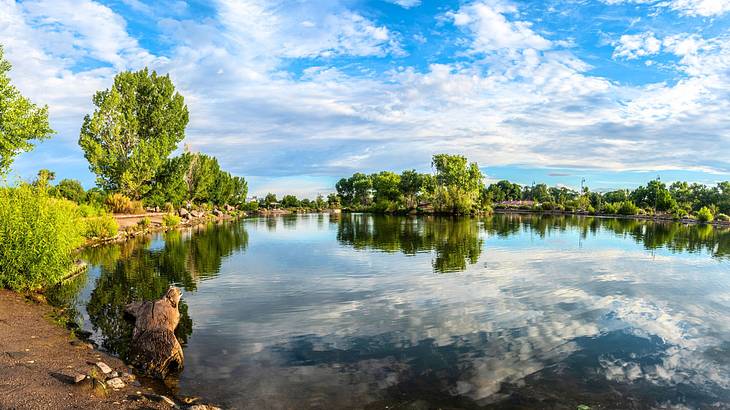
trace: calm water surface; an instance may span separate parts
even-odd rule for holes
[[[184,344],[186,363],[175,388],[182,394],[202,396],[231,408],[254,409],[333,408],[575,408],[581,403],[596,408],[730,408],[730,231],[708,227],[608,219],[496,215],[488,218],[380,217],[356,214],[251,219],[159,235],[140,240],[88,250],[83,256],[91,266],[87,274],[56,290],[53,299],[76,309],[78,319],[104,349],[125,356],[132,329],[122,318],[122,306],[132,300],[158,298],[171,283],[183,287],[182,320],[177,334]]]

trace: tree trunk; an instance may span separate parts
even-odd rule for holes
[[[131,364],[139,371],[152,377],[165,378],[169,373],[182,370],[184,360],[182,348],[173,332],[179,323],[180,315],[178,309],[178,305],[181,295],[180,289],[171,286],[161,299],[154,301],[135,302],[125,306],[125,313],[133,317],[135,322],[129,360]]]

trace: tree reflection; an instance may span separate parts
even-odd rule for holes
[[[89,249],[81,256],[100,271],[86,308],[94,331],[103,333],[102,347],[126,359],[132,328],[131,324],[123,319],[123,307],[132,300],[147,300],[159,298],[171,284],[183,287],[184,291],[195,291],[200,280],[217,275],[224,258],[239,250],[246,249],[248,242],[248,234],[241,223],[219,224],[211,224],[185,231],[173,231],[153,237],[144,237],[118,244]],[[179,305],[181,317],[176,333],[183,346],[192,332],[192,322],[183,299]]]
[[[422,252],[434,251],[433,270],[440,273],[466,270],[467,264],[475,264],[481,254],[483,242],[479,235],[479,227],[476,219],[468,218],[429,217],[421,218],[409,218],[393,216],[378,216],[362,214],[351,214],[339,218],[337,236],[338,242],[359,249],[374,249],[386,252],[400,252],[410,256]]]

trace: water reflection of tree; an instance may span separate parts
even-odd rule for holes
[[[123,243],[89,250],[82,255],[90,264],[99,266],[100,272],[86,307],[94,331],[103,333],[103,348],[126,358],[128,344],[131,337],[131,325],[123,319],[123,306],[134,300],[159,298],[172,283],[181,286],[187,291],[194,291],[200,279],[217,275],[224,257],[247,247],[248,235],[241,223],[220,224],[212,224],[186,232],[174,231],[163,234],[164,244],[161,248],[154,247],[151,238],[141,238]],[[181,321],[175,333],[184,345],[192,331],[192,322],[183,298],[180,304]]]
[[[420,252],[434,251],[433,269],[437,272],[449,272],[465,270],[468,263],[475,264],[481,253],[483,242],[479,235],[479,228],[476,219],[466,218],[442,218],[438,217],[410,218],[391,216],[378,216],[362,214],[351,214],[339,218],[337,236],[339,242],[358,249],[375,249],[386,252],[401,252],[407,255],[414,255]]]
[[[675,252],[706,252],[715,257],[730,257],[730,229],[715,227],[708,225],[687,225],[679,223],[666,222],[658,223],[646,220],[567,216],[531,215],[495,215],[484,220],[484,226],[488,233],[499,236],[505,237],[516,234],[523,230],[544,238],[553,232],[563,232],[569,230],[578,231],[580,236],[584,239],[590,236],[594,236],[601,231],[607,231],[619,236],[630,238],[641,244],[647,249],[665,248]]]

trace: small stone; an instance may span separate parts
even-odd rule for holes
[[[118,372],[114,371],[113,370],[110,374],[109,372],[108,378],[116,378],[120,377],[120,374]]]
[[[154,401],[159,402],[165,403],[171,406],[175,406],[175,402],[169,398],[163,395],[159,395],[151,393],[145,393],[144,396],[150,400]]]
[[[52,373],[51,375],[56,378],[64,382],[71,384],[77,384],[81,382],[86,379],[86,375],[74,372],[70,372],[64,371],[65,372]]]
[[[106,384],[110,387],[116,389],[121,389],[125,387],[125,384],[120,378],[116,377],[118,378],[113,378],[106,381]]]
[[[221,410],[220,408],[215,406],[203,404],[197,404],[190,406],[186,409],[191,410]]]
[[[108,374],[112,372],[112,370],[108,365],[103,362],[100,361],[96,363],[95,364],[103,374]]]

